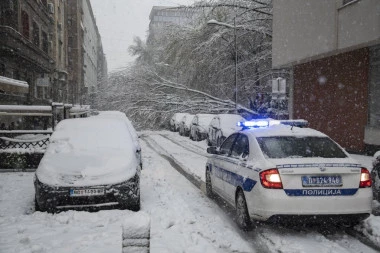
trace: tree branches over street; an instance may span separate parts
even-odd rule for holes
[[[156,128],[164,125],[174,112],[203,113],[223,113],[235,111],[235,96],[237,91],[238,112],[252,115],[275,113],[280,112],[278,104],[274,105],[269,96],[272,87],[267,84],[274,77],[287,75],[286,71],[272,71],[271,65],[272,4],[270,0],[255,1],[241,0],[213,0],[209,1],[200,1],[191,6],[163,9],[159,11],[178,11],[184,19],[180,22],[151,22],[149,35],[145,43],[141,38],[135,38],[135,44],[129,47],[129,52],[137,57],[134,65],[125,71],[114,73],[110,76],[109,86],[100,91],[96,105],[102,109],[114,109],[124,111],[135,123],[139,128]],[[235,91],[235,66],[237,71],[236,86]],[[235,64],[235,51],[237,56],[237,64]],[[215,20],[214,24],[210,24],[210,20]]]

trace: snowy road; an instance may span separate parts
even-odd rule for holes
[[[205,142],[194,142],[175,133],[165,131],[161,132],[143,132],[141,141],[144,167],[142,172],[141,187],[142,210],[151,216],[151,252],[313,252],[379,252],[364,244],[359,240],[343,231],[333,231],[322,233],[316,229],[296,230],[261,224],[255,229],[248,233],[240,231],[233,220],[233,210],[221,201],[208,199],[196,184],[202,185],[204,178],[204,166],[207,158]],[[0,253],[18,252],[121,252],[121,222],[131,213],[127,210],[106,210],[93,213],[70,211],[53,215],[34,211],[33,200],[34,192],[33,183],[33,173],[0,173]],[[372,216],[356,229],[365,234],[367,239],[380,246],[380,221],[377,216]],[[173,167],[178,167],[187,173],[195,185],[187,179]],[[175,162],[174,166],[169,163],[168,158]],[[369,163],[364,156],[364,162]]]

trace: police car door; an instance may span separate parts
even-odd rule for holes
[[[235,196],[236,188],[239,186],[243,187],[243,184],[247,176],[247,172],[246,161],[249,154],[249,142],[248,137],[244,134],[240,133],[236,139],[232,147],[229,161],[230,165],[228,166],[229,170],[228,180],[226,180],[225,187],[225,191],[229,200],[230,200],[233,204],[235,200]]]
[[[214,169],[213,167],[212,173],[214,177],[214,185],[213,185],[220,194],[224,197],[226,197],[226,193],[224,191],[224,186],[225,182],[228,178],[229,166],[231,166],[230,161],[230,155],[232,146],[235,140],[238,135],[237,133],[231,135],[224,141],[219,150],[219,155],[215,156],[214,165]]]

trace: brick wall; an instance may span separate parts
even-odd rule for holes
[[[369,53],[368,48],[364,48],[330,57],[294,66],[294,119],[301,118],[308,120],[311,127],[323,132],[328,135],[342,146],[348,150],[360,152],[364,151],[364,130],[367,123],[368,115],[368,84],[369,62]]]

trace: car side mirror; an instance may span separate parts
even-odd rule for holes
[[[207,153],[212,154],[219,154],[218,150],[216,146],[212,146],[207,148]]]
[[[248,152],[244,152],[240,155],[239,160],[243,161],[247,161],[248,155],[249,155]]]

